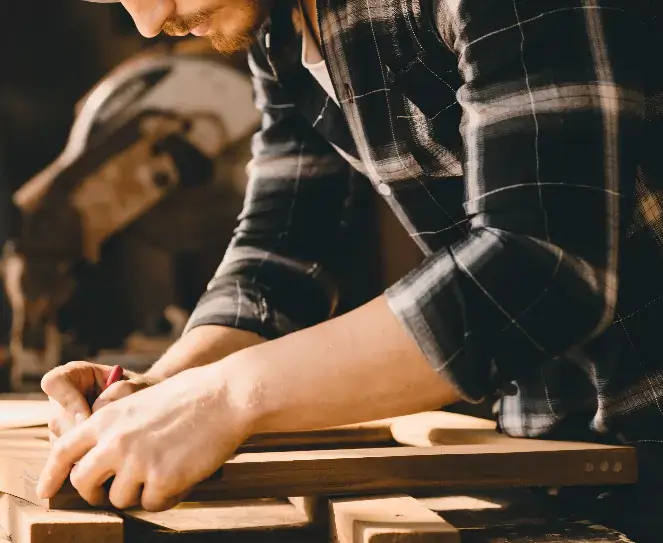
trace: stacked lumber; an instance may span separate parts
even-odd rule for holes
[[[456,492],[460,489],[625,484],[636,482],[636,452],[631,448],[593,444],[511,439],[497,433],[493,422],[439,411],[357,425],[298,433],[256,435],[215,476],[197,486],[186,504],[164,513],[131,511],[120,514],[91,510],[69,483],[51,500],[38,499],[34,490],[50,449],[46,426],[45,402],[29,402],[25,411],[18,402],[0,402],[0,458],[0,511],[0,526],[13,543],[77,542],[119,543],[125,540],[127,523],[154,526],[159,533],[177,534],[270,532],[324,526],[327,534],[316,541],[333,540],[339,543],[397,543],[418,542],[460,543],[461,531],[425,502],[412,496],[418,492]],[[13,423],[10,412],[17,412]]]

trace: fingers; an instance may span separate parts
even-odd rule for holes
[[[141,505],[141,496],[143,489],[143,482],[141,477],[137,477],[140,471],[131,465],[125,465],[120,472],[116,475],[111,487],[109,494],[109,500],[112,505],[119,509],[127,509]]]
[[[95,439],[91,426],[88,421],[73,429],[58,439],[53,446],[45,467],[42,472],[36,490],[37,495],[44,499],[52,498],[61,487],[69,475],[75,463],[94,447]]]
[[[181,503],[187,496],[190,492],[190,489],[175,496],[168,496],[163,493],[158,484],[148,484],[144,487],[141,499],[141,504],[143,509],[150,512],[159,512],[171,509]]]
[[[100,395],[92,406],[92,413],[96,412],[105,406],[113,402],[137,392],[141,387],[132,381],[125,380],[123,381],[116,382],[103,392]]]
[[[89,417],[91,413],[86,396],[94,391],[98,384],[97,378],[103,379],[101,367],[83,362],[74,362],[58,367],[48,373],[42,378],[41,385],[42,390],[51,398],[61,405],[64,409],[73,415],[79,414],[85,418]]]
[[[48,423],[49,435],[51,442],[63,435],[75,427],[77,423],[73,415],[69,413],[53,399],[49,398],[50,410],[50,414]]]
[[[104,447],[95,447],[86,454],[71,470],[70,479],[72,485],[86,502],[95,507],[106,505],[107,501],[106,491],[103,484],[114,475],[114,470],[109,462],[110,456],[104,449]]]

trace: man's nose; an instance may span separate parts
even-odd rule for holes
[[[121,0],[125,8],[129,13],[133,19],[138,30],[144,37],[149,38],[155,37],[161,32],[164,22],[176,11],[175,0]]]

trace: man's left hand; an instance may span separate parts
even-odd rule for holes
[[[214,474],[250,434],[251,426],[247,410],[242,408],[236,394],[230,394],[228,385],[214,365],[186,371],[159,384],[112,403],[99,411],[60,438],[54,445],[37,487],[37,494],[44,498],[50,498],[58,491],[69,475],[72,484],[84,499],[93,506],[112,504],[119,509],[140,506],[149,511],[165,510],[179,504],[195,485]],[[103,485],[111,478],[115,478],[108,493]]]

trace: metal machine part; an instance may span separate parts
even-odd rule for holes
[[[123,64],[94,88],[79,108],[66,148],[59,158],[15,193],[13,200],[23,215],[23,228],[20,237],[4,246],[0,270],[12,313],[10,348],[12,362],[11,381],[13,390],[22,390],[26,376],[39,378],[62,361],[63,336],[58,326],[58,313],[77,289],[79,269],[99,265],[104,245],[116,235],[126,230],[166,200],[177,202],[179,195],[215,183],[232,185],[231,193],[241,193],[245,163],[228,165],[228,161],[244,161],[248,153],[226,153],[227,149],[240,145],[248,146],[249,138],[259,124],[259,115],[253,105],[252,90],[248,76],[210,48],[178,49],[144,54]]]

